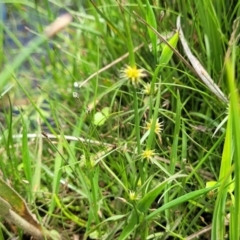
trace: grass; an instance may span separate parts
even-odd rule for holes
[[[64,239],[71,239],[75,236],[81,239],[229,239],[239,239],[240,213],[239,200],[239,127],[238,90],[239,58],[238,34],[240,6],[238,2],[230,8],[225,1],[213,2],[209,0],[199,1],[181,1],[171,4],[166,1],[126,1],[122,3],[110,0],[102,1],[85,1],[84,6],[68,0],[68,6],[61,1],[45,1],[34,4],[27,1],[5,1],[8,9],[8,16],[15,28],[9,30],[7,21],[2,23],[0,48],[5,52],[0,58],[1,70],[0,78],[1,110],[0,169],[2,178],[22,197],[41,225],[50,230],[54,229]],[[50,39],[42,30],[57,17],[60,9],[70,13],[73,19],[70,25]],[[16,236],[24,240],[26,236],[21,228],[15,228],[4,220],[5,211],[0,208],[0,240]],[[21,42],[15,27],[23,21],[33,36],[27,46]],[[181,25],[188,47],[202,65],[188,59],[189,53],[184,52],[182,35],[176,30],[177,15],[181,15]],[[0,193],[1,204],[6,208],[14,202],[6,200],[6,195]],[[15,44],[7,47],[3,37],[9,35]],[[20,215],[23,205],[17,197],[19,205],[12,209]]]

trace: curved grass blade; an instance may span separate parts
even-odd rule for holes
[[[139,211],[144,213],[145,212],[149,209],[151,205],[154,201],[164,189],[167,184],[177,178],[182,177],[186,177],[186,175],[180,174],[175,174],[161,183],[156,187],[150,191],[141,199],[137,205],[137,208]]]
[[[221,90],[214,82],[207,72],[203,67],[198,60],[192,53],[187,43],[182,30],[180,20],[180,16],[178,16],[177,21],[177,27],[179,31],[180,36],[180,40],[187,56],[192,65],[199,77],[203,82],[209,89],[212,93],[218,97],[222,102],[227,103],[228,103],[228,99],[227,98]]]
[[[149,24],[156,29],[157,29],[157,24],[153,9],[152,8],[152,7],[149,2],[150,1],[146,1],[146,19]],[[157,56],[157,38],[156,34],[154,34],[148,27],[148,31],[149,35],[152,45],[153,54],[156,60]]]
[[[119,235],[119,240],[124,240],[128,238],[135,230],[138,225],[138,215],[136,211],[137,210],[133,210],[130,216],[130,217],[129,221],[127,225],[123,230],[120,236]]]
[[[230,239],[240,239],[240,147],[239,149],[240,143],[240,128],[239,124],[240,120],[239,105],[239,96],[237,91],[237,87],[235,83],[235,60],[236,48],[233,51],[233,57],[227,61],[226,65],[226,69],[229,86],[230,92],[230,113],[232,120],[231,122],[232,126],[232,135],[233,145],[234,153],[233,151],[234,173],[234,185],[235,183],[234,194],[232,201],[233,206],[231,209],[231,215],[230,230],[233,234]]]
[[[173,36],[168,42],[169,44],[172,48],[170,48],[167,44],[164,45],[161,56],[160,57],[159,63],[160,65],[164,65],[164,66],[168,64],[168,62],[171,60],[173,53],[172,47],[174,50],[176,47],[178,42],[179,36],[179,32],[176,32]]]
[[[177,178],[178,177],[183,177],[186,175],[179,174],[175,174],[175,175],[167,179],[156,187],[147,193],[138,203],[135,210],[134,208],[130,217],[129,221],[127,225],[123,230],[119,238],[121,240],[127,239],[136,229],[137,228],[139,223],[138,219],[139,219],[141,214],[144,214],[147,210],[148,212],[149,208],[154,201],[164,189],[167,183],[168,185],[169,181],[171,181]]]
[[[26,232],[33,236],[34,238],[39,240],[48,239],[54,239],[58,240],[62,238],[59,237],[61,236],[56,233],[50,232],[44,228],[35,220],[27,207],[26,203],[20,195],[4,181],[0,178],[0,216],[8,220],[9,222],[14,224],[21,228]]]
[[[165,204],[156,210],[151,213],[147,216],[146,216],[145,220],[151,220],[155,218],[158,214],[170,208],[178,205],[185,202],[196,198],[204,194],[206,194],[211,191],[219,187],[220,185],[221,184],[217,184],[211,187],[198,190],[194,191],[177,198],[173,200],[168,203]]]

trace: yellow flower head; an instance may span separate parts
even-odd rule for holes
[[[130,190],[129,193],[129,198],[131,201],[135,201],[140,199],[140,195],[135,192]]]
[[[156,123],[154,128],[154,132],[158,135],[160,135],[162,133],[163,127],[163,122],[160,122],[158,118],[156,121]],[[149,122],[146,122],[146,129],[149,130],[151,129],[153,123],[153,119],[152,120],[151,118]]]
[[[141,157],[144,161],[145,158],[147,161],[152,161],[155,155],[155,154],[154,150],[147,149],[145,150],[141,153]]]
[[[121,74],[120,76],[121,78],[130,80],[132,84],[136,87],[139,83],[141,78],[145,77],[147,75],[144,73],[144,69],[139,69],[135,66],[133,67],[126,65],[126,67],[125,67],[121,70]]]
[[[142,94],[149,95],[156,93],[157,90],[155,86],[154,87],[153,93],[151,91],[151,84],[150,83],[146,83],[145,85],[144,83],[144,87],[142,91],[144,93]]]

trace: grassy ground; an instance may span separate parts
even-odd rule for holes
[[[236,1],[153,1],[91,1],[85,1],[84,6],[78,1],[44,1],[36,5],[26,0],[24,4],[19,1],[7,1],[8,15],[17,24],[21,22],[28,25],[27,33],[31,32],[35,37],[27,45],[20,42],[17,30],[7,28],[6,22],[2,24],[0,49],[4,52],[0,58],[0,98],[1,113],[0,168],[2,179],[24,198],[29,209],[46,229],[55,230],[65,239],[239,239],[240,213],[240,190],[239,141],[240,137],[237,87],[239,83],[233,80],[239,76],[239,50],[239,26],[236,20],[240,12],[240,3]],[[70,25],[50,39],[43,38],[43,28],[58,16],[60,9],[72,14],[73,20]],[[8,239],[13,236],[26,237],[20,227],[16,228],[5,217],[0,208],[0,239]],[[7,48],[3,36],[7,33],[16,44]],[[176,22],[179,15],[186,42],[179,33]],[[197,59],[190,59],[190,53],[184,47],[185,42]],[[8,197],[0,193],[0,197],[9,202]],[[16,206],[14,212],[21,212]]]

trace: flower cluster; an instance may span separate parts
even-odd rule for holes
[[[162,132],[163,128],[163,122],[160,122],[159,119],[157,119],[154,127],[154,131],[156,134],[160,136]],[[150,121],[148,122],[146,122],[146,129],[149,130],[152,128],[153,120],[154,119],[150,119]]]
[[[129,193],[129,198],[131,201],[135,201],[139,200],[141,196],[139,196],[141,195],[135,192],[130,190]]]
[[[146,160],[150,162],[152,162],[154,159],[155,154],[154,150],[147,149],[145,150],[141,153],[141,158],[142,160]]]
[[[145,74],[144,69],[138,69],[136,66],[132,67],[128,65],[127,65],[119,72],[122,74],[119,76],[123,79],[125,79],[129,80],[132,84],[133,86],[137,87],[139,84],[142,78],[146,76],[146,72]]]
[[[155,85],[153,90],[152,87],[150,83],[145,83],[141,81],[141,79],[147,76],[147,75],[144,69],[138,68],[136,66],[132,67],[128,65],[125,66],[125,67],[120,70],[120,78],[124,79],[129,80],[131,84],[135,87],[138,87],[140,84],[144,86],[143,87],[142,93],[146,95],[150,95],[156,93],[157,90]]]
[[[120,77],[127,80],[135,87],[137,87],[141,84],[143,87],[142,93],[146,95],[150,95],[156,93],[157,90],[156,87],[151,85],[151,83],[145,83],[141,80],[142,78],[147,76],[145,71],[142,69],[135,67],[137,66],[131,66],[127,65],[119,72],[121,73]],[[163,128],[163,122],[162,122],[158,119],[155,120],[157,121],[153,121],[153,119],[150,119],[150,121],[146,123],[145,130],[149,131],[153,128],[155,133],[159,138],[160,144],[161,142],[161,135]],[[149,149],[145,149],[141,154],[140,156],[142,160],[146,160],[149,162],[153,162],[155,154],[154,150]],[[129,192],[129,198],[133,201],[136,197],[134,192]]]

